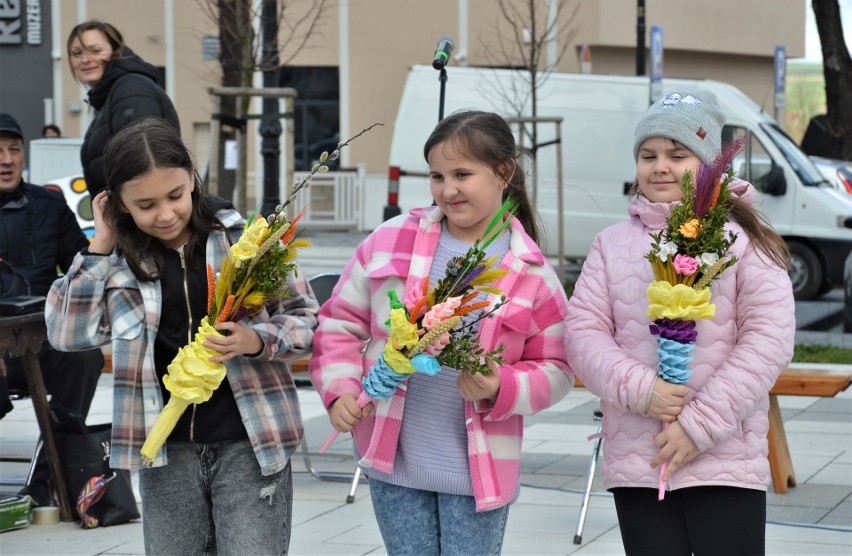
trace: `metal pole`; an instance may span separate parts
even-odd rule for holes
[[[645,66],[645,60],[646,56],[645,51],[645,0],[637,0],[637,35],[636,58],[636,76],[642,76],[646,75]]]
[[[263,198],[261,206],[261,214],[267,215],[274,212],[275,207],[280,203],[278,180],[280,169],[280,137],[282,129],[278,114],[278,99],[271,97],[266,97],[262,99],[263,112],[259,131],[262,138],[261,151],[263,158]],[[263,0],[261,18],[263,44],[262,55],[263,87],[278,87],[279,48],[277,43],[278,29],[278,5],[277,0]]]
[[[208,193],[215,195],[219,194],[218,174],[219,152],[219,141],[221,130],[221,122],[216,118],[212,118],[210,128],[210,138],[209,159],[207,173],[207,187]],[[216,115],[221,114],[222,99],[218,94],[210,93],[212,114]]]
[[[554,121],[556,132],[556,143],[557,153],[556,157],[557,175],[557,211],[558,217],[557,221],[558,233],[557,252],[558,250],[558,274],[560,282],[564,287],[565,281],[565,252],[564,229],[565,225],[564,200],[564,183],[563,168],[561,126],[561,119]]]
[[[237,163],[235,184],[232,201],[236,209],[241,213],[245,214],[247,202],[247,195],[245,179],[245,169],[247,166],[247,149],[246,145],[247,141],[246,135],[247,131],[247,126],[237,127],[236,133],[237,149]],[[236,95],[235,113],[236,119],[241,119],[244,115],[242,95]]]

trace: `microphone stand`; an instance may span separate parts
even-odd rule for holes
[[[446,83],[448,78],[447,73],[445,67],[441,67],[439,75],[440,88],[439,103],[439,114],[438,121],[440,122],[444,117],[444,109],[445,99]]]

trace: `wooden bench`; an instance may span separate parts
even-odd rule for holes
[[[780,408],[778,402],[777,396],[782,395],[826,397],[833,397],[848,388],[852,382],[852,365],[837,365],[797,364],[793,363],[781,374],[770,392],[769,425],[768,439],[770,469],[775,493],[786,493],[789,487],[797,486]]]

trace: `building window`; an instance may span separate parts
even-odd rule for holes
[[[339,115],[339,73],[337,67],[289,67],[281,67],[280,82],[281,87],[293,87],[298,93],[294,103],[295,151],[295,171],[308,171],[318,160],[323,151],[331,152],[340,140],[339,130],[340,126]],[[332,169],[337,167],[338,161],[326,163]]]

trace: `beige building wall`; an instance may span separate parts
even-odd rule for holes
[[[465,60],[454,59],[452,65],[517,65],[521,59],[495,59],[508,47],[512,29],[502,21],[497,0],[337,0],[329,2],[319,23],[302,50],[293,56],[293,42],[283,25],[280,34],[282,64],[338,67],[350,78],[341,88],[342,133],[350,136],[377,121],[385,124],[353,143],[346,158],[348,164],[366,163],[368,173],[381,174],[385,172],[396,113],[408,69],[412,64],[430,64],[437,40],[446,34],[457,40],[454,55],[465,54]],[[646,49],[652,24],[664,26],[664,75],[671,77],[701,77],[729,82],[737,86],[771,114],[773,107],[773,60],[775,45],[786,45],[788,59],[804,56],[804,22],[806,5],[799,0],[725,0],[677,2],[669,0],[646,0]],[[217,34],[217,27],[196,1],[173,0],[174,42],[173,99],[181,119],[182,135],[204,165],[209,151],[210,100],[206,90],[219,82],[218,61],[202,61],[202,37]],[[579,50],[584,43],[592,49],[592,73],[635,74],[636,8],[635,0],[566,0],[558,20],[569,29],[569,45],[558,67],[560,71],[580,71]],[[98,18],[112,23],[123,33],[128,45],[148,62],[165,67],[167,52],[165,1],[109,0],[62,0],[60,18],[63,41],[60,51],[67,68],[64,40],[73,25],[83,18]],[[71,111],[85,95],[68,70],[64,73],[62,106],[67,136],[82,134],[87,124],[85,111]],[[541,2],[540,20],[542,28],[547,18],[546,2]],[[306,0],[294,6],[294,16],[312,2]],[[526,0],[513,1],[518,10],[526,6]],[[256,151],[260,142],[252,140],[248,148]],[[249,155],[249,164],[252,171],[256,157]],[[460,30],[460,22],[466,19],[468,28]],[[448,82],[447,95],[452,93],[452,82]],[[440,87],[436,70],[435,88]]]

